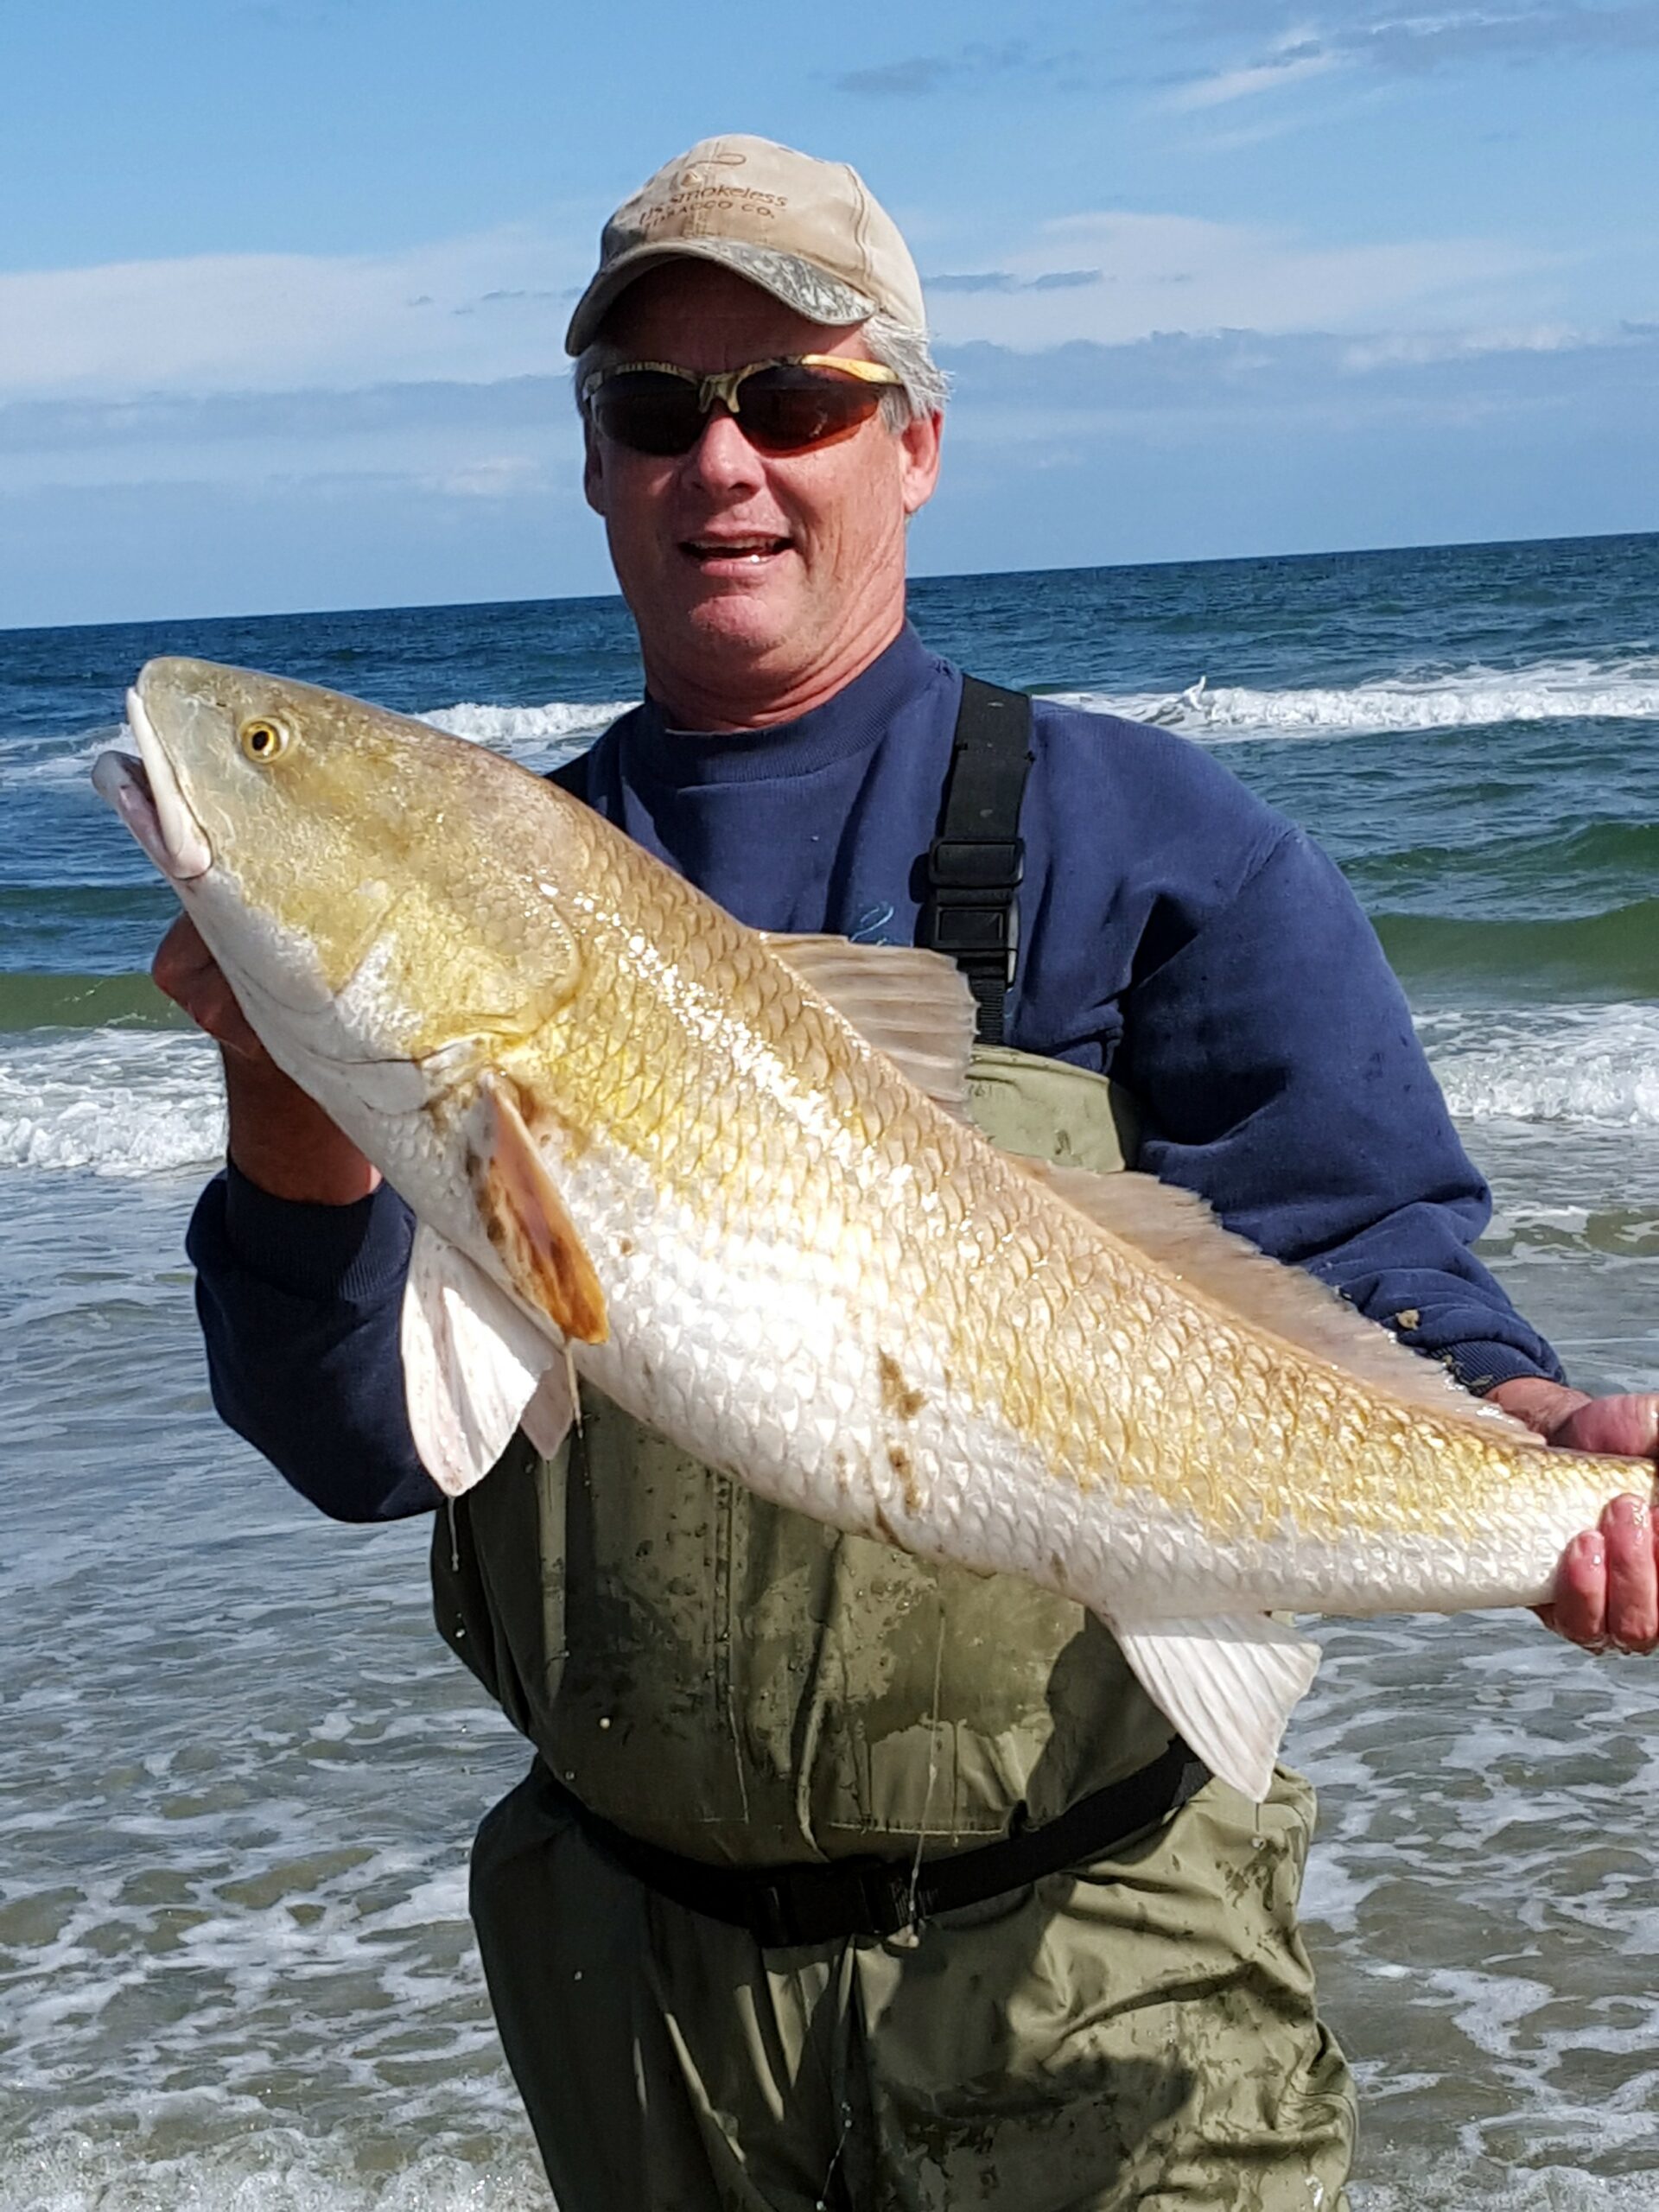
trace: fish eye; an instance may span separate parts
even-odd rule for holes
[[[282,724],[267,717],[253,717],[243,722],[238,732],[238,741],[245,756],[257,765],[267,765],[275,760],[285,749],[289,741],[289,733]]]

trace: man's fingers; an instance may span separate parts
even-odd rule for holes
[[[176,917],[159,943],[152,962],[151,976],[159,988],[180,1004],[204,969],[213,968],[213,959],[189,915],[181,913]]]
[[[1659,1451],[1659,1395],[1645,1393],[1613,1395],[1581,1402],[1548,1432],[1552,1445],[1577,1451],[1652,1459]]]
[[[1649,1652],[1659,1643],[1659,1572],[1656,1571],[1651,1512],[1646,1502],[1631,1496],[1615,1499],[1604,1511],[1601,1525],[1608,1561],[1605,1630],[1610,1642],[1621,1651]]]
[[[152,963],[151,976],[159,988],[183,1008],[199,1026],[226,1048],[251,1059],[264,1059],[264,1049],[249,1024],[229,985],[188,915],[180,915],[161,940]]]
[[[1541,1618],[1557,1633],[1571,1642],[1595,1649],[1605,1641],[1608,1580],[1605,1541],[1600,1530],[1586,1532],[1573,1539],[1563,1554],[1558,1571],[1553,1604],[1540,1609]]]

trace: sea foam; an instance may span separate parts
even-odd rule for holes
[[[416,710],[413,718],[532,765],[547,766],[579,751],[635,701],[591,702],[554,701],[537,705],[505,706],[466,702]],[[0,788],[73,784],[89,779],[96,760],[106,750],[137,750],[128,724],[112,721],[61,740],[16,741],[0,756]]]
[[[539,706],[517,707],[463,702],[425,712],[418,717],[437,728],[518,759],[545,754],[562,759],[580,751],[598,733],[637,702],[624,701],[599,703],[552,702]]]
[[[0,2212],[545,2212],[550,2201],[540,2165],[528,2150],[482,2161],[434,2152],[416,2152],[390,2173],[360,2170],[347,2139],[311,2137],[295,2128],[264,2128],[209,2149],[147,2156],[142,2143],[102,2140],[80,2132],[13,2152],[0,2169]]]
[[[1185,689],[1166,692],[1108,693],[1093,690],[1054,693],[1062,702],[1172,728],[1189,736],[1211,741],[1367,734],[1573,719],[1659,719],[1659,658],[1643,657],[1607,663],[1571,658],[1503,671],[1476,666],[1454,673],[1361,683],[1351,686],[1265,689],[1211,683],[1203,677]]]
[[[79,1172],[124,1178],[165,1174],[216,1161],[223,1152],[224,1126],[219,1081],[211,1046],[192,1033],[99,1027],[71,1033],[42,1032],[0,1038],[0,1167]],[[1425,1017],[1422,1025],[1431,1059],[1452,1113],[1466,1124],[1507,1122],[1639,1128],[1659,1127],[1659,1008],[1634,1005],[1553,1007],[1535,1013],[1471,1012]]]
[[[1637,1128],[1659,1127],[1659,1007],[1616,1003],[1609,1006],[1554,1006],[1535,1015],[1490,1014],[1429,1017],[1422,1023],[1434,1069],[1453,1115],[1473,1123],[1502,1121]]]
[[[214,1048],[207,1038],[192,1033],[103,1028],[0,1040],[0,1168],[89,1172],[104,1176],[140,1177],[215,1164],[224,1152],[225,1129],[222,1095]]]
[[[1627,656],[1615,659],[1564,658],[1503,671],[1478,665],[1457,671],[1296,689],[1213,683],[1203,675],[1184,687],[1157,690],[1063,690],[1046,696],[1087,710],[1159,724],[1206,741],[1363,734],[1580,719],[1659,719],[1659,656]],[[555,701],[518,706],[466,701],[414,709],[416,718],[535,766],[545,767],[578,751],[637,701]],[[73,782],[87,775],[99,753],[111,746],[131,747],[126,725],[111,721],[60,741],[16,741],[0,760],[0,786]]]

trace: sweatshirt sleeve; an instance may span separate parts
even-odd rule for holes
[[[1406,1001],[1365,917],[1334,864],[1300,831],[1287,828],[1232,899],[1192,934],[1171,933],[1177,950],[1136,978],[1126,1003],[1124,1038],[1116,1065],[1147,1116],[1141,1164],[1162,1178],[1203,1193],[1228,1224],[1278,1258],[1305,1266],[1415,1349],[1443,1359],[1465,1387],[1478,1393],[1518,1374],[1563,1378],[1560,1361],[1470,1249],[1491,1216],[1490,1191],[1462,1148],[1412,1025]]]
[[[186,1247],[198,1271],[196,1293],[213,1402],[221,1417],[268,1459],[296,1489],[331,1517],[351,1522],[386,1521],[434,1509],[441,1496],[416,1454],[405,1411],[399,1335],[401,1299],[412,1238],[412,1217],[401,1199],[385,1183],[364,1200],[345,1206],[313,1205],[272,1198],[232,1167],[207,1185],[193,1217]]]

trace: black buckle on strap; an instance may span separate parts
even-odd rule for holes
[[[1016,969],[1020,939],[1019,908],[1014,894],[1024,877],[1026,845],[1020,838],[950,836],[936,838],[930,849],[926,868],[931,897],[923,914],[922,943],[950,957],[969,970],[986,963],[1004,985],[1012,984]]]
[[[1025,869],[1025,843],[1020,837],[950,836],[937,837],[929,849],[928,881],[932,889],[1013,892],[1022,883]]]
[[[814,1945],[837,1939],[852,1929],[880,1940],[897,1933],[912,1920],[910,1872],[891,1862],[865,1859],[812,1866],[804,1880],[801,1869],[791,1869],[793,1878],[762,1878],[750,1888],[745,1900],[745,1922],[762,1948],[783,1948]]]

